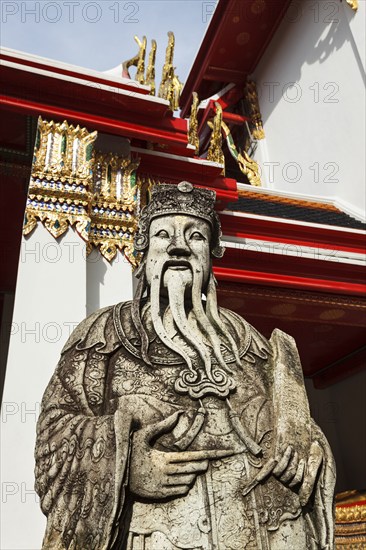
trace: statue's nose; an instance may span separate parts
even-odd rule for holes
[[[185,257],[190,255],[191,251],[188,245],[185,240],[186,239],[181,238],[179,239],[174,239],[174,241],[168,246],[167,251],[170,256],[183,256]]]

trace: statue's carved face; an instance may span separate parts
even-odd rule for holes
[[[210,271],[210,252],[211,230],[209,223],[202,219],[187,215],[167,215],[153,219],[150,226],[149,235],[149,246],[146,259],[146,274],[147,282],[150,286],[157,264],[162,265],[163,273],[163,287],[167,286],[170,278],[175,276],[179,270],[179,278],[188,286],[192,286],[193,280],[193,271],[197,273],[202,272],[203,287],[207,284]]]

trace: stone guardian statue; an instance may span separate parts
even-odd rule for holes
[[[150,204],[142,211],[135,246],[143,255],[137,274],[139,282],[134,300],[101,309],[82,321],[64,346],[58,366],[44,394],[37,432],[36,457],[36,487],[47,522],[43,548],[58,550],[296,550],[333,549],[333,500],[335,468],[328,442],[311,417],[295,340],[276,328],[269,341],[234,312],[218,307],[211,258],[222,256],[220,222],[214,210],[215,193],[183,182],[178,185],[161,184],[154,188]]]

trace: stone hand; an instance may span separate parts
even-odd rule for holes
[[[318,441],[313,441],[311,445],[308,457],[300,458],[298,452],[290,445],[286,448],[284,452],[277,452],[276,456],[268,461],[256,477],[257,482],[264,480],[268,475],[272,474],[280,480],[285,485],[297,491],[302,505],[306,505],[313,491],[318,471],[323,459],[323,453]]]
[[[181,412],[177,412],[164,420],[141,429],[134,433],[132,443],[129,483],[130,491],[139,497],[155,500],[183,496],[187,494],[190,488],[194,484],[196,477],[206,471],[210,460],[223,458],[234,454],[232,450],[210,450],[175,452],[165,452],[154,449],[152,445],[159,436],[172,430],[177,423]]]

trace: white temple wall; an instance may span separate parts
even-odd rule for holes
[[[366,15],[366,2],[360,0],[358,12],[353,12],[347,3],[338,1],[320,2],[306,0],[302,2],[294,1],[291,5],[265,54],[252,77],[257,83],[260,104],[266,139],[259,142],[255,158],[259,161],[262,171],[263,186],[278,190],[331,198],[347,212],[361,218],[365,218],[366,198],[365,173],[365,42],[364,23]]]
[[[36,422],[39,412],[42,395],[59,359],[60,351],[74,327],[89,314],[99,308],[132,298],[132,269],[119,252],[117,258],[110,264],[96,251],[86,260],[85,243],[71,228],[57,242],[48,232],[40,222],[33,233],[26,239],[22,239],[15,301],[1,416],[1,515],[0,548],[4,550],[40,550],[45,527],[45,518],[42,513],[34,489],[34,450],[36,430]]]

